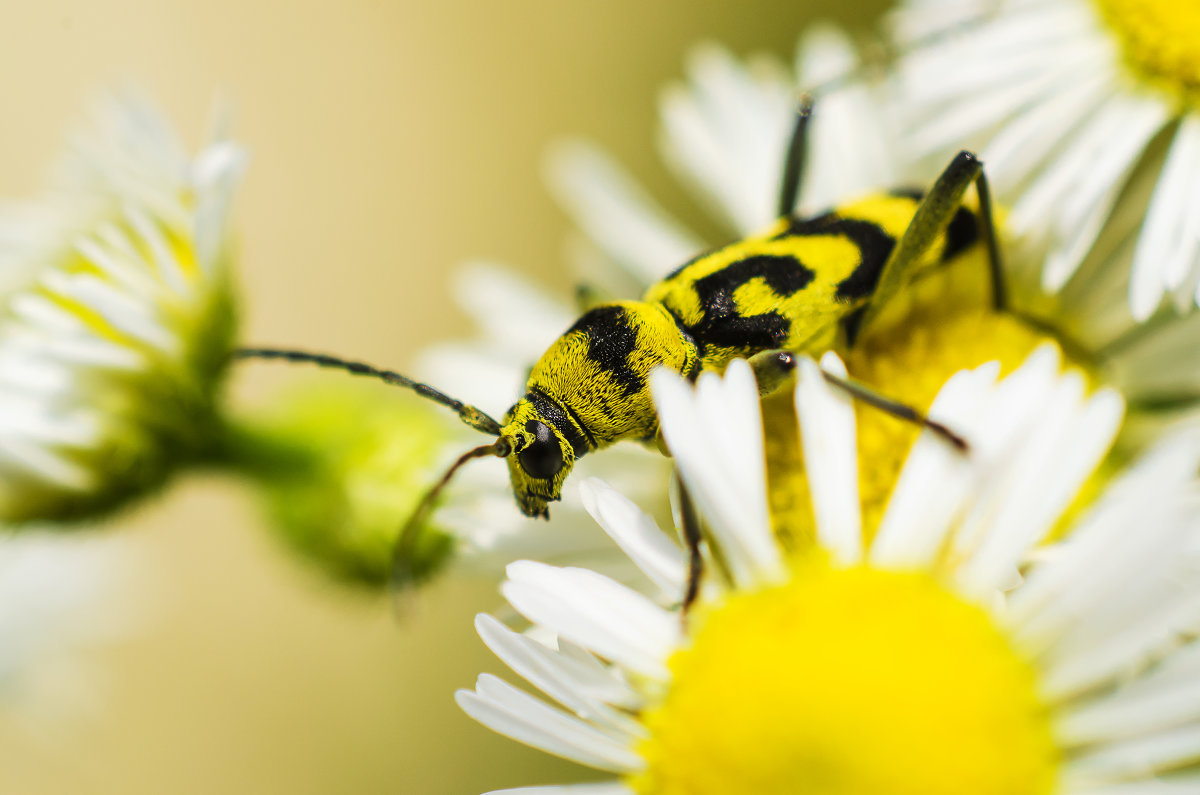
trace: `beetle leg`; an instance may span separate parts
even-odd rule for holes
[[[811,95],[805,94],[801,96],[796,119],[786,152],[783,173],[781,179],[779,201],[777,207],[779,218],[789,217],[794,210],[801,185],[807,151],[807,140],[809,124],[813,109],[813,101]]]
[[[914,278],[913,269],[922,261],[922,256],[945,232],[962,203],[963,194],[973,182],[979,195],[982,241],[988,252],[993,306],[1002,308],[1006,301],[1003,273],[994,220],[990,192],[981,162],[973,153],[963,150],[952,160],[922,200],[908,226],[885,264],[874,292],[858,325],[866,329],[880,312]]]
[[[960,452],[968,453],[969,445],[961,436],[943,424],[928,418],[924,413],[909,405],[886,396],[861,382],[821,369],[822,376],[829,383],[859,401],[898,419],[918,425],[934,433]],[[749,360],[759,386],[760,395],[769,395],[790,382],[796,365],[794,353],[782,350],[772,350],[757,354]]]

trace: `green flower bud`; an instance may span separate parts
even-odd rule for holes
[[[372,587],[387,586],[393,575],[394,550],[402,527],[462,442],[462,432],[433,405],[383,385],[331,378],[280,394],[261,415],[241,425],[234,456],[262,486],[274,526],[286,543],[335,578]],[[417,582],[430,578],[453,555],[457,545],[453,535],[439,525],[437,509],[420,525],[404,565]],[[462,492],[454,487],[443,495],[443,501],[455,502]]]

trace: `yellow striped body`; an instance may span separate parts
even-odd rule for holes
[[[721,370],[731,359],[775,348],[814,354],[830,349],[836,340],[840,322],[869,301],[887,258],[912,218],[920,199],[911,194],[885,194],[868,197],[835,211],[808,219],[781,219],[764,233],[697,258],[649,289],[644,300],[664,305],[678,318],[702,347],[703,368]],[[964,208],[961,221],[928,250],[913,272],[918,273],[957,253],[976,238],[974,216]]]
[[[702,369],[722,370],[731,359],[774,349],[818,354],[835,345],[845,323],[870,301],[885,264],[921,202],[919,192],[898,192],[870,196],[832,212],[806,219],[784,218],[761,234],[699,256],[650,288],[641,300],[604,305],[589,311],[549,348],[530,373],[526,394],[506,415],[503,435],[512,438],[517,455],[508,457],[513,486],[520,507],[527,515],[546,515],[546,503],[559,498],[563,481],[578,456],[624,439],[652,439],[659,429],[647,383],[650,371],[661,365],[693,379]],[[960,207],[947,229],[905,272],[915,275],[955,256],[979,237],[975,213]],[[553,467],[538,465],[534,452],[561,456],[553,476],[541,478]]]

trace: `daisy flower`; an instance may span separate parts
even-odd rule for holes
[[[1181,312],[1200,302],[1200,217],[1194,176],[1200,154],[1200,8],[1186,0],[965,0],[907,0],[893,17],[900,48],[912,50],[899,63],[899,82],[907,117],[905,128],[916,152],[940,158],[962,147],[976,149],[988,164],[1000,199],[1011,207],[1007,225],[1023,244],[1046,255],[1040,276],[1046,290],[1057,291],[1094,258],[1118,257],[1130,275],[1125,287],[1133,316],[1140,322],[1153,315],[1167,295]]]
[[[806,543],[769,521],[767,492],[779,486],[764,476],[762,427],[756,385],[745,363],[732,363],[724,378],[703,374],[695,389],[666,373],[653,383],[666,439],[708,528],[707,586],[686,620],[674,606],[686,575],[685,555],[631,502],[597,480],[583,485],[590,511],[645,574],[649,586],[640,593],[589,570],[522,561],[511,564],[502,593],[533,626],[522,634],[483,614],[476,623],[483,640],[504,662],[558,705],[546,702],[487,674],[456,698],[467,714],[513,739],[614,775],[608,783],[506,791],[624,795],[655,793],[1039,793],[1128,795],[1198,790],[1200,645],[1194,632],[1200,615],[1200,511],[1194,478],[1200,459],[1200,439],[1182,434],[1165,440],[1110,482],[1059,545],[1041,547],[1116,434],[1123,406],[1117,393],[1105,388],[1088,396],[1081,373],[1060,374],[1058,352],[1046,345],[1006,379],[994,363],[954,375],[939,393],[931,412],[964,433],[972,445],[966,456],[926,433],[911,451],[878,529],[872,532],[859,508],[855,415],[845,396],[830,389],[812,360],[802,360],[794,398],[805,455],[822,463],[810,480],[816,535]],[[836,372],[842,363],[829,353],[821,365]]]
[[[0,521],[15,522],[93,517],[159,485],[178,464],[206,456],[217,435],[214,402],[234,326],[228,276],[230,244],[225,216],[245,159],[239,147],[218,140],[190,158],[166,123],[142,99],[120,95],[97,107],[87,130],[75,137],[46,195],[38,201],[5,206],[0,213]]]
[[[463,452],[479,444],[480,436],[440,407],[399,389],[334,373],[305,380],[273,397],[263,410],[239,417],[236,461],[263,487],[273,524],[287,544],[335,578],[377,588],[392,582],[397,537],[425,493]],[[535,554],[542,558],[600,565],[615,575],[628,568],[590,518],[572,489],[554,506],[552,523],[523,516],[514,504],[507,468],[486,460],[464,468],[438,500],[425,522],[405,564],[417,581],[429,580],[449,567],[493,574],[514,558]],[[502,416],[523,389],[529,367],[574,319],[573,311],[500,266],[478,263],[460,269],[453,291],[465,314],[476,322],[479,332],[469,341],[434,345],[420,353],[415,370],[417,377],[495,416]],[[671,465],[659,454],[632,444],[582,459],[580,472],[609,478],[648,504],[665,491]]]
[[[761,57],[742,62],[713,44],[698,48],[689,61],[686,81],[662,94],[660,149],[673,172],[712,212],[714,225],[703,235],[678,222],[597,147],[577,141],[562,145],[549,160],[549,181],[579,228],[568,249],[583,278],[633,296],[698,253],[763,230],[771,224],[799,89],[818,87],[809,133],[807,168],[795,213],[807,216],[873,191],[904,186],[925,187],[950,158],[921,161],[903,134],[904,115],[914,101],[902,84],[872,78],[843,34],[827,26],[815,26],[801,37],[793,70]],[[913,406],[926,407],[951,373],[997,359],[1008,373],[1039,345],[1053,340],[1095,381],[1118,388],[1130,408],[1120,447],[1135,450],[1170,424],[1200,419],[1200,312],[1182,318],[1169,313],[1139,324],[1130,313],[1125,291],[1130,274],[1124,245],[1092,257],[1054,294],[1042,289],[1043,257],[1005,244],[1003,251],[1009,305],[1004,313],[992,310],[985,284],[986,260],[977,246],[944,271],[909,287],[853,347],[838,349],[853,377]],[[875,411],[858,407],[860,455],[877,463],[863,489],[874,494],[865,510],[876,519],[916,430]],[[790,400],[766,400],[767,423],[783,430],[767,438],[769,466],[792,475],[800,470],[788,459],[794,425]],[[1007,219],[1015,212],[999,207],[1002,241],[1007,244]],[[795,489],[772,492],[772,500],[793,500],[803,482]],[[1002,169],[988,159],[988,177],[999,180]],[[938,31],[914,31],[912,37],[930,41]],[[1127,230],[1137,218],[1128,214],[1121,219]],[[789,510],[792,503],[772,505],[773,512]],[[943,64],[943,76],[961,71]],[[927,86],[948,84],[930,79]]]

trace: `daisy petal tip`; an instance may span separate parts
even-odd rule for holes
[[[694,74],[713,68],[728,68],[736,62],[731,52],[724,46],[708,38],[699,42],[692,46],[687,54],[688,71]]]
[[[232,180],[241,176],[248,166],[250,155],[244,147],[231,142],[225,142],[211,146],[197,158],[193,171],[193,176],[197,184],[202,187],[214,185],[224,180]]]
[[[1138,323],[1144,323],[1154,314],[1161,302],[1162,293],[1157,284],[1145,287],[1140,286],[1135,280],[1130,289],[1129,302],[1129,310],[1134,321]]]
[[[809,357],[804,356],[798,358],[796,362],[796,380],[798,389],[802,388],[808,384],[817,381],[823,381],[821,374],[821,367]],[[824,362],[823,358],[822,367]]]
[[[1028,361],[1033,363],[1032,366],[1037,367],[1044,368],[1048,370],[1056,370],[1060,369],[1062,360],[1062,352],[1060,347],[1057,343],[1050,341],[1039,344],[1030,356]]]
[[[806,27],[800,37],[796,51],[797,70],[807,82],[821,82],[834,78],[850,70],[858,61],[858,56],[850,39],[844,30],[830,20],[819,20]]]
[[[686,399],[690,390],[687,384],[679,375],[664,367],[658,367],[653,370],[650,375],[651,392],[657,409],[662,413],[670,406]]]
[[[820,362],[821,368],[837,375],[846,376],[848,373],[845,363],[836,352],[831,350],[827,352],[821,357]]]
[[[569,183],[579,170],[588,168],[599,158],[604,157],[595,145],[587,139],[579,137],[563,137],[553,141],[548,147],[542,159],[545,176],[550,182],[556,184]]]
[[[477,614],[474,620],[474,627],[477,633],[481,635],[489,631],[498,627],[504,626],[500,621],[490,614],[481,612]]]
[[[611,489],[602,479],[593,476],[586,478],[579,483],[577,489],[585,509],[593,519],[598,519],[599,499],[606,491]]]
[[[985,363],[974,369],[980,379],[992,383],[996,382],[999,378],[1002,368],[1000,362],[994,360]]]
[[[729,392],[739,398],[745,398],[751,395],[757,400],[758,394],[758,386],[751,366],[746,359],[735,359],[727,367],[724,376],[724,381]]]
[[[547,570],[553,568],[547,564],[532,560],[522,559],[510,563],[505,567],[505,571],[507,579],[514,582],[525,581],[538,576]]]
[[[474,719],[473,711],[482,699],[475,690],[466,688],[460,688],[454,692],[454,699],[459,708],[463,710],[466,714]]]
[[[1093,394],[1089,401],[1102,416],[1102,422],[1105,428],[1111,427],[1114,433],[1119,426],[1125,416],[1126,404],[1123,395],[1116,389],[1109,387],[1102,387]]]

